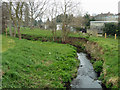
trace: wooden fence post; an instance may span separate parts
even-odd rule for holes
[[[116,39],[116,33],[115,35],[115,41]]]
[[[106,40],[106,36],[107,36],[105,32],[105,38]]]

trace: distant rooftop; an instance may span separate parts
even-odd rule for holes
[[[112,15],[110,16],[116,15],[118,14],[114,14],[109,12],[107,13],[102,13],[95,16],[95,17],[102,16],[109,16]]]
[[[101,23],[118,23],[118,21],[91,21],[91,23],[95,22],[98,23],[96,22]]]

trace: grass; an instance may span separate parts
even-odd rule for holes
[[[30,36],[36,37],[40,37],[47,38],[48,39],[53,37],[52,30],[47,30],[36,28],[32,29],[25,27],[21,27],[21,34],[26,34]],[[88,35],[84,34],[84,35],[81,33],[79,33],[69,32],[68,37],[79,37],[88,38]],[[56,37],[62,37],[62,31],[61,30],[57,30],[56,33]],[[9,26],[7,29],[7,30],[9,34]],[[12,26],[12,32],[14,30]],[[17,34],[17,31],[16,32]]]
[[[4,35],[2,39],[3,43],[2,41],[0,45],[3,45],[1,46],[2,48],[1,52],[5,52],[6,51],[10,48],[13,48],[15,45],[15,43],[13,39],[9,38],[5,38],[5,37]]]
[[[50,30],[43,30],[37,29],[37,28],[32,30],[28,28],[21,28],[21,33],[24,34],[31,35],[32,36],[45,37],[52,37],[52,31]],[[58,31],[57,36],[60,36],[61,34],[60,30],[59,32],[58,30],[57,33]]]
[[[26,34],[32,36],[40,37],[44,37],[49,38],[53,36],[52,31],[53,30],[42,30],[37,28],[30,30],[32,29],[26,28],[21,28],[21,34]],[[80,35],[83,36],[79,33],[80,34],[77,33],[69,32],[69,35],[67,36],[72,37],[79,37]],[[61,30],[57,30],[56,35],[57,37],[61,37],[61,32],[62,34]]]
[[[2,53],[2,72],[3,76],[2,81],[2,87],[5,88],[63,88],[66,82],[71,81],[71,77],[72,79],[74,77],[76,72],[77,72],[77,66],[79,65],[79,61],[75,58],[76,56],[76,51],[74,47],[66,44],[66,45],[54,43],[52,42],[43,42],[45,43],[38,41],[30,41],[22,39],[23,40],[18,40],[17,38],[13,38],[2,36],[3,40],[2,45],[3,52]]]
[[[118,87],[118,73],[119,75],[118,70],[118,37],[116,41],[114,38],[114,37],[104,39],[106,38],[102,37],[98,37],[90,36],[90,38],[87,34],[77,33],[71,33],[70,32],[69,37],[80,37],[85,38],[92,42],[97,42],[100,47],[102,47],[104,54],[102,54],[98,55],[104,59],[103,70],[103,76],[102,74],[100,78],[101,78],[105,79],[102,81],[105,82],[107,87],[111,87],[111,86],[111,82],[113,84],[112,86],[114,87]],[[29,28],[26,28],[26,30],[24,29],[22,29],[22,34],[33,35],[31,36],[47,37],[52,37],[52,34],[50,30],[38,30],[40,29],[29,30]],[[57,36],[60,37],[61,33],[60,31],[57,31]],[[98,66],[99,68],[99,63],[96,62],[94,66]]]
[[[119,75],[118,66],[118,38],[116,41],[113,37],[111,38],[106,38],[106,39],[103,37],[94,37],[90,36],[88,40],[90,41],[97,42],[99,45],[100,46],[102,47],[104,54],[99,56],[102,57],[104,60],[103,70],[104,74],[104,80],[105,80],[107,84],[105,85],[109,88],[111,86],[109,86],[112,82],[113,86],[114,87],[118,87],[118,81],[119,83],[118,78],[118,73]]]

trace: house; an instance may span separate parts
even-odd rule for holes
[[[96,21],[118,21],[118,15],[117,14],[113,14],[109,12],[107,13],[103,13],[99,14],[94,17]]]
[[[93,35],[102,34],[103,32],[103,28],[105,27],[105,23],[116,23],[117,25],[118,21],[91,21],[90,24],[90,29],[86,31],[88,32],[86,33],[89,33]]]
[[[113,14],[109,12],[107,13],[103,13],[99,14],[94,17],[96,21],[90,21],[90,29],[87,30],[87,33],[89,33],[93,35],[102,34],[103,32],[103,28],[105,27],[105,23],[118,23],[118,21],[119,15],[117,14]]]

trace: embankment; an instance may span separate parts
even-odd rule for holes
[[[69,37],[66,41],[65,45],[66,44],[69,44],[74,46],[77,47],[77,51],[80,52],[82,49],[82,53],[83,51],[85,52],[89,55],[87,56],[91,58],[91,63],[92,63],[95,70],[98,75],[99,78],[102,82],[104,86],[105,84],[105,87],[110,88],[114,87],[114,88],[118,87],[118,79],[116,78],[111,78],[114,76],[112,76],[108,78],[109,75],[108,74],[105,67],[106,65],[105,60],[105,56],[103,55],[107,52],[104,52],[104,50],[98,43],[91,41],[87,40],[86,38],[76,37]],[[52,41],[52,38],[45,38],[32,36],[24,35],[23,36],[24,39],[35,40],[46,41],[44,42],[48,41]],[[57,43],[61,43],[61,38],[58,37],[56,40]]]

